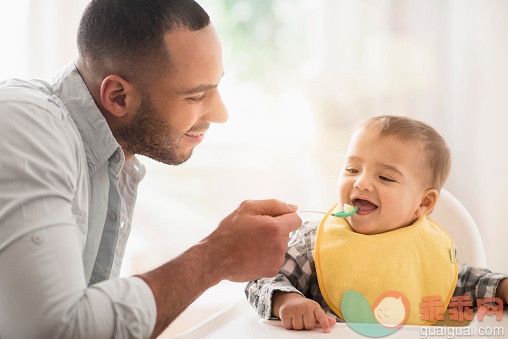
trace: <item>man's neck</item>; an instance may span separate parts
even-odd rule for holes
[[[112,114],[108,111],[104,107],[101,102],[100,93],[101,84],[103,79],[100,77],[95,75],[96,72],[92,71],[93,67],[90,62],[87,62],[84,58],[78,57],[76,64],[77,69],[79,73],[86,85],[96,105],[101,113],[104,117],[113,135],[119,144],[122,145],[122,143],[119,139],[116,134],[116,125],[112,118]],[[122,150],[126,161],[130,160],[135,154],[128,153],[122,146]]]

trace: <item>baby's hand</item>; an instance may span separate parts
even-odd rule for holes
[[[325,333],[330,332],[330,327],[336,324],[335,319],[326,315],[325,313],[318,303],[310,299],[304,297],[296,293],[288,293],[276,292],[272,299],[273,311],[274,315],[280,318],[283,326],[287,329],[301,330],[305,329],[308,330],[314,328],[318,322]]]

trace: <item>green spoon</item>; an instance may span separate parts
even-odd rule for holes
[[[316,213],[325,214],[340,218],[344,218],[348,217],[352,215],[358,211],[358,206],[354,206],[354,209],[348,212],[344,211],[342,211],[335,213],[329,213],[317,211],[312,211],[306,210],[302,211],[298,211],[298,213]]]

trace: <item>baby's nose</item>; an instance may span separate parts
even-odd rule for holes
[[[372,183],[369,177],[364,174],[363,174],[359,176],[358,177],[354,184],[354,187],[360,190],[364,190],[369,191],[373,189]]]

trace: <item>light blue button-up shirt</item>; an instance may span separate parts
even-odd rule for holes
[[[144,175],[144,168],[135,157],[126,162],[122,151],[82,79],[74,63],[70,63],[55,78],[52,83],[11,79],[0,83],[0,338],[59,337],[81,337],[106,338],[149,337],[155,325],[156,307],[152,292],[144,281],[136,277],[118,278],[126,244],[130,230],[137,185]]]

